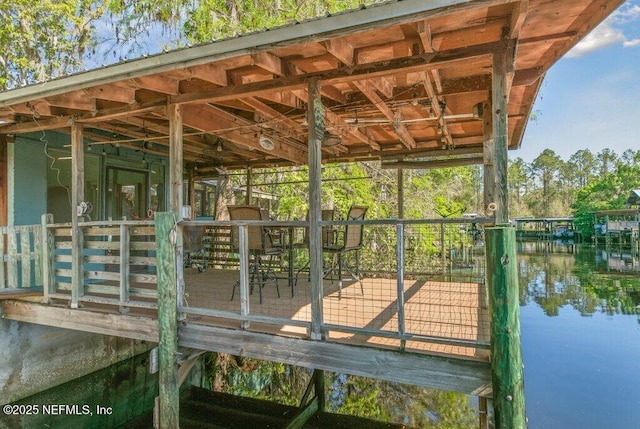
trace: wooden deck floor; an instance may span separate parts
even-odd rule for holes
[[[489,342],[489,327],[484,285],[471,282],[450,282],[404,279],[405,308],[405,333],[420,337],[419,341],[408,340],[404,345],[405,350],[485,360],[489,357],[485,349],[462,345],[464,341]],[[329,341],[396,349],[401,347],[400,339],[387,337],[398,330],[397,278],[363,278],[363,295],[358,282],[344,282],[341,299],[339,299],[337,281],[324,280],[323,322],[330,327],[327,333]],[[240,314],[239,291],[236,287],[234,299],[230,300],[238,277],[237,271],[207,269],[204,273],[190,268],[185,273],[185,304],[188,308],[222,310]],[[305,274],[299,276],[293,291],[293,297],[286,278],[278,279],[280,298],[274,283],[269,283],[264,287],[262,304],[257,289],[250,296],[250,314],[306,322],[311,322],[311,288]],[[307,335],[306,327],[299,324],[268,324],[251,322],[250,331],[302,337]],[[187,317],[189,322],[239,329],[240,321],[191,314]],[[367,332],[353,332],[352,328],[362,329]],[[459,340],[459,344],[452,344],[452,339]]]

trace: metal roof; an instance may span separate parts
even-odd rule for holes
[[[452,158],[454,163],[480,162],[483,149],[483,112],[491,98],[493,55],[506,50],[513,53],[508,110],[509,148],[520,146],[526,123],[545,71],[620,4],[623,0],[518,0],[405,0],[143,58],[0,93],[0,134],[12,135],[42,130],[69,131],[70,120],[84,124],[84,135],[96,144],[119,144],[154,153],[168,154],[168,104],[179,104],[182,110],[185,161],[203,172],[217,168],[303,164],[307,162],[307,133],[306,118],[309,80],[318,79],[322,89],[326,128],[332,139],[323,147],[323,162],[335,162],[374,159],[404,161],[434,157]]]

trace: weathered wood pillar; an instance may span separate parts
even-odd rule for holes
[[[43,214],[41,217],[42,233],[42,265],[43,289],[44,301],[48,303],[49,301],[49,295],[57,292],[55,280],[55,246],[53,234],[47,225],[53,223],[53,214]]]
[[[183,134],[182,113],[180,105],[168,105],[169,127],[169,175],[170,179],[169,194],[169,210],[175,213],[179,220],[184,201],[183,190]]]
[[[494,201],[496,205],[495,217],[496,224],[508,223],[509,219],[508,206],[508,187],[507,178],[508,156],[507,152],[508,148],[508,102],[509,92],[513,75],[514,48],[513,41],[506,41],[503,49],[493,55],[492,92],[492,105],[494,152],[495,189]]]
[[[168,105],[169,129],[170,133],[169,138],[170,185],[169,190],[169,210],[175,214],[175,219],[182,220],[182,208],[184,204],[183,177],[183,129],[182,110],[180,105]],[[181,307],[184,288],[183,262],[183,245],[182,228],[175,228],[176,260],[177,292],[178,305]]]
[[[8,148],[8,144],[6,135],[0,135],[0,226],[8,226]],[[4,263],[1,260],[0,263]]]
[[[252,201],[253,191],[253,180],[252,167],[248,165],[247,169],[246,186],[245,205],[251,205]]]
[[[521,345],[519,311],[519,294],[516,250],[515,229],[507,225],[485,228],[486,240],[486,260],[491,327],[491,371],[492,377],[495,423],[496,429],[522,429],[526,428],[522,354]]]
[[[71,266],[72,270],[71,308],[78,308],[78,299],[84,295],[83,247],[84,246],[83,233],[79,226],[83,214],[80,210],[80,204],[85,200],[84,191],[84,156],[83,133],[82,125],[74,121],[71,125],[71,198],[72,247]]]
[[[492,103],[488,101],[483,104],[483,173],[483,192],[484,200],[483,208],[486,216],[492,216],[494,211],[490,209],[490,204],[495,202],[495,190],[496,182],[494,165],[495,151],[495,142],[493,134],[493,116]]]
[[[404,219],[404,180],[403,169],[399,168],[397,171],[397,182],[398,200],[397,205],[398,203],[398,219]]]
[[[321,101],[319,81],[312,79],[309,83],[309,95],[307,116],[308,124],[308,153],[309,175],[309,246],[311,290],[311,308],[312,312],[311,329],[311,338],[320,340],[322,336],[321,326],[323,319],[323,305],[322,237],[321,227],[319,223],[321,219],[321,142],[324,135],[324,108]]]
[[[159,426],[164,429],[179,428],[179,395],[177,351],[178,353],[177,330],[178,308],[177,295],[177,274],[176,269],[178,249],[176,245],[176,217],[174,212],[156,212],[154,216],[156,229],[157,269],[158,294],[159,362]]]

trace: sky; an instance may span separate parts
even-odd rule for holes
[[[513,159],[520,157],[527,162],[533,161],[545,148],[549,148],[566,161],[572,154],[581,149],[588,149],[595,154],[606,148],[610,148],[620,155],[627,149],[640,150],[640,0],[628,0],[601,24],[597,27],[547,72],[533,109],[538,118],[529,122],[520,149],[509,152],[509,157]]]

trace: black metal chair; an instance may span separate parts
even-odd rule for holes
[[[266,283],[270,281],[274,282],[276,286],[277,296],[280,297],[279,288],[277,278],[271,269],[269,264],[264,263],[263,257],[269,257],[271,260],[282,253],[282,247],[274,245],[272,238],[267,227],[260,225],[251,225],[247,227],[248,233],[248,247],[250,263],[251,281],[251,294],[253,291],[255,283],[257,280],[259,291],[261,305],[263,301],[263,289]],[[236,205],[234,206],[228,206],[230,220],[264,220],[262,211],[258,206],[244,205]],[[232,226],[231,233],[231,242],[234,251],[239,252],[239,226]],[[234,284],[232,292],[231,301],[234,297],[236,287],[240,285],[239,280]]]
[[[183,229],[183,238],[184,242],[183,255],[184,268],[197,268],[199,272],[204,272],[208,265],[207,255],[204,240],[206,230],[206,226],[185,226]]]
[[[333,256],[332,262],[328,269],[324,273],[325,278],[329,278],[333,281],[331,274],[337,271],[339,287],[339,300],[341,298],[343,275],[343,271],[347,271],[351,275],[352,279],[357,280],[360,284],[362,294],[364,295],[363,284],[359,276],[359,250],[361,249],[363,240],[363,225],[359,224],[346,224],[343,231],[335,231],[336,234],[335,241],[323,245],[323,251]],[[346,219],[347,221],[364,220],[368,207],[366,206],[354,206],[350,208]],[[344,261],[344,254],[348,252],[355,252],[355,268],[351,269]]]
[[[294,249],[309,249],[309,243],[308,228],[304,228],[304,233],[302,241],[293,245]],[[322,247],[326,246],[332,238],[332,227],[322,227]],[[335,213],[335,209],[321,209],[321,217],[322,221],[333,221]],[[303,267],[297,270],[295,277],[295,281],[294,285],[298,285],[297,284],[298,275],[309,268],[310,260],[308,259]],[[307,211],[306,220],[309,220],[309,214]]]

